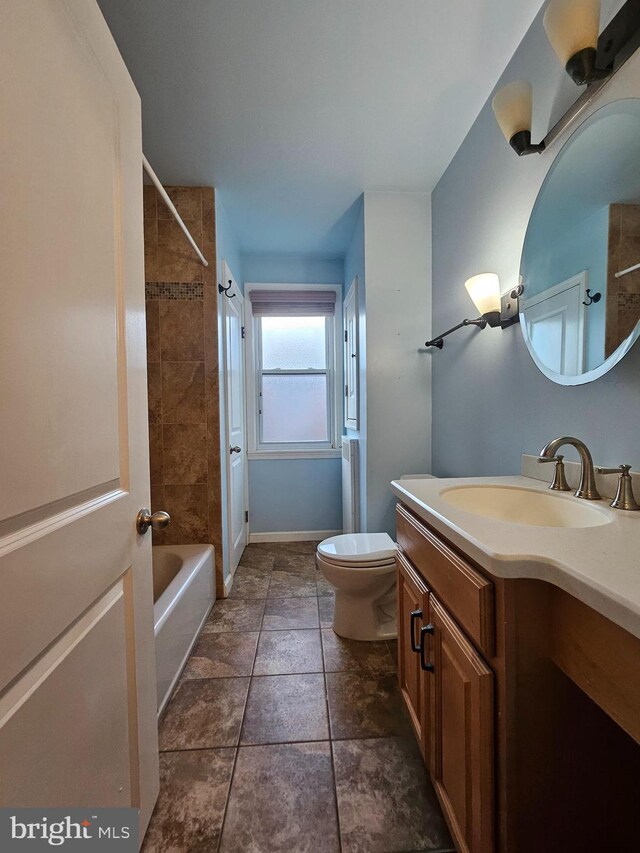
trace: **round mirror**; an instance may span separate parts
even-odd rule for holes
[[[590,382],[607,372],[626,354],[640,333],[640,99],[625,99],[608,104],[591,115],[568,140],[554,162],[539,193],[526,232],[520,270],[523,287],[520,320],[525,342],[535,363],[548,378],[564,386]]]

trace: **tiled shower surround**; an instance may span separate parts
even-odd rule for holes
[[[170,513],[172,520],[166,531],[154,534],[154,544],[182,544],[211,543],[216,549],[218,595],[222,576],[220,434],[219,419],[216,263],[215,248],[214,189],[188,186],[168,188],[169,195],[210,264],[207,269],[201,264],[184,235],[153,187],[144,189],[144,222],[150,454],[152,510],[163,509]]]
[[[400,696],[395,663],[395,642],[358,642],[341,639],[331,629],[334,605],[333,589],[315,568],[314,542],[249,545],[244,552],[229,599],[217,600],[160,725],[161,790],[142,853],[351,853],[455,853]]]

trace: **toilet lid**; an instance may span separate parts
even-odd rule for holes
[[[350,533],[329,538],[320,543],[317,550],[319,554],[332,560],[338,560],[344,563],[351,563],[376,562],[388,560],[394,557],[396,553],[396,545],[387,533]]]

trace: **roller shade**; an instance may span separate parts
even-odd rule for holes
[[[252,290],[249,294],[254,316],[325,316],[335,314],[336,295],[335,291],[284,291]]]

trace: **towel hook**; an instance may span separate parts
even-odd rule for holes
[[[599,292],[592,294],[591,293],[590,289],[586,289],[587,300],[582,301],[582,305],[589,306],[594,303],[598,303],[601,299],[601,293]]]
[[[218,286],[219,293],[222,294],[224,293],[227,298],[233,298],[237,295],[235,293],[231,294],[227,291],[231,290],[231,288],[233,283],[231,279],[228,282],[228,286],[226,287],[219,283]]]

